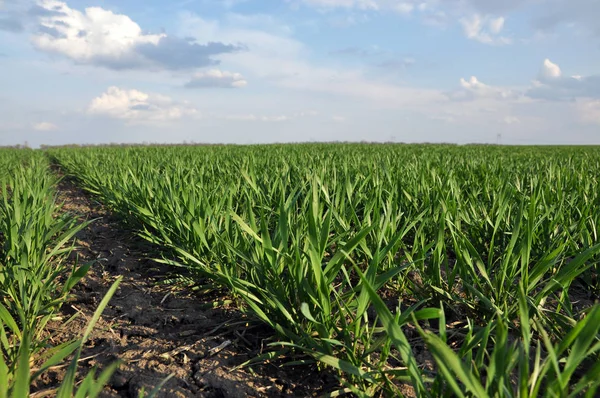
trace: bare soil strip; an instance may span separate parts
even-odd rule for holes
[[[88,227],[79,233],[76,254],[72,261],[93,262],[90,272],[75,289],[75,299],[62,307],[65,319],[79,311],[80,316],[64,330],[61,340],[71,338],[81,332],[108,289],[119,275],[124,279],[87,344],[80,365],[84,371],[93,366],[102,367],[118,359],[124,361],[103,393],[107,397],[137,397],[141,389],[150,390],[169,374],[175,375],[161,390],[160,397],[222,397],[315,396],[331,389],[336,383],[329,375],[317,373],[315,368],[307,367],[282,368],[273,363],[232,371],[233,367],[259,354],[263,337],[269,337],[268,332],[250,324],[243,314],[231,308],[208,308],[207,304],[227,297],[202,297],[190,291],[159,283],[169,275],[169,267],[153,261],[152,248],[129,231],[124,231],[119,220],[70,181],[64,179],[58,188],[60,202],[64,202],[64,211],[74,214],[82,220],[96,219]],[[56,367],[37,384],[37,391],[51,393],[58,386],[65,371],[64,367]],[[59,329],[63,326],[58,323],[50,326]]]

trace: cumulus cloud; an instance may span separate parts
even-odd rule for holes
[[[511,43],[511,39],[500,35],[504,27],[505,18],[501,17],[493,18],[489,16],[482,16],[478,14],[473,14],[472,16],[463,18],[460,20],[464,33],[467,38],[478,41],[485,44],[505,45]]]
[[[472,100],[480,98],[487,98],[503,100],[516,98],[520,95],[516,91],[503,87],[498,87],[485,84],[478,80],[474,75],[468,81],[461,77],[460,82],[461,88],[452,92],[448,93],[449,98],[453,100]]]
[[[247,86],[247,82],[240,73],[235,73],[215,69],[204,72],[199,72],[194,75],[190,81],[185,84],[185,87],[190,88],[239,88]]]
[[[571,76],[565,76],[559,65],[546,58],[542,64],[537,77],[529,87],[515,88],[492,86],[481,82],[477,77],[473,76],[468,80],[460,79],[460,88],[446,94],[449,99],[457,101],[470,101],[478,99],[517,100],[521,101],[531,99],[550,101],[569,101],[576,102],[581,114],[588,115],[583,119],[594,120],[596,113],[589,109],[595,109],[596,100],[600,100],[600,75],[582,76],[577,75]]]
[[[560,77],[562,73],[560,67],[548,59],[545,59],[541,70],[540,75],[544,78],[548,79],[549,78],[556,78]]]
[[[54,0],[40,0],[37,6],[30,11],[38,18],[38,31],[32,38],[34,46],[43,51],[63,55],[79,63],[104,66],[113,69],[185,69],[219,64],[212,56],[240,50],[238,46],[216,42],[200,44],[193,41],[161,34],[145,34],[138,24],[125,15],[117,14],[99,7],[89,7],[83,12],[68,7],[66,3]]]
[[[161,122],[179,119],[185,116],[197,114],[197,110],[187,103],[183,102],[176,102],[169,97],[157,94],[148,94],[134,89],[128,90],[113,86],[108,88],[106,92],[92,100],[87,110],[88,114],[104,116],[116,119],[121,119],[133,123],[144,123]]]
[[[58,128],[55,124],[48,122],[41,122],[33,125],[33,129],[37,131],[50,131],[57,130]]]
[[[600,38],[600,26],[597,22],[600,17],[600,2],[595,0],[436,0],[286,0],[295,5],[302,4],[322,10],[342,9],[349,10],[389,12],[394,11],[401,14],[412,15],[418,15],[422,22],[429,25],[444,27],[450,20],[460,20],[465,30],[475,31],[471,38],[491,44],[507,44],[508,37],[494,37],[503,29],[504,21],[502,17],[489,18],[489,25],[477,33],[477,19],[472,16],[473,14],[481,16],[502,15],[519,10],[527,10],[529,21],[533,28],[540,32],[552,31],[560,26],[565,26],[578,32],[586,32]]]
[[[600,98],[600,75],[582,76],[564,76],[559,66],[548,59],[546,59],[543,64],[537,80],[533,81],[533,86],[527,91],[527,95],[532,98],[555,101],[570,100],[574,100],[581,97],[586,98]]]

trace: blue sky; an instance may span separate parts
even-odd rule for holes
[[[600,2],[596,0],[248,0],[110,1],[0,0],[0,145],[130,142],[203,142],[248,143],[310,141],[487,142],[495,142],[499,133],[506,144],[600,144]]]

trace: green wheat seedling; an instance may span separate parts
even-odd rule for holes
[[[30,385],[52,366],[65,362],[75,353],[65,379],[57,396],[73,396],[75,383],[74,377],[81,348],[101,313],[118,285],[118,280],[111,288],[92,319],[83,337],[53,347],[47,328],[48,322],[55,320],[62,305],[66,302],[73,287],[88,271],[90,264],[72,267],[66,264],[65,260],[72,251],[75,234],[88,224],[77,221],[66,213],[60,214],[54,188],[58,180],[50,174],[47,161],[43,154],[26,151],[0,151],[0,162],[6,162],[0,180],[0,397],[29,397]],[[94,370],[89,373],[77,389],[76,397],[93,397],[98,395],[118,364],[107,367],[96,379]]]
[[[532,396],[547,389],[559,395],[596,391],[588,367],[599,359],[597,347],[598,332],[590,325],[599,288],[600,248],[598,239],[600,151],[598,147],[504,147],[429,145],[304,144],[259,146],[76,148],[51,150],[50,155],[85,187],[122,217],[123,223],[163,250],[165,262],[188,268],[200,284],[230,289],[239,307],[273,329],[277,336],[265,358],[285,353],[295,367],[314,362],[338,375],[341,387],[331,394],[399,395],[408,383],[417,394],[448,395]],[[425,368],[412,350],[423,346],[438,364],[435,372]],[[526,366],[525,356],[540,357]]]

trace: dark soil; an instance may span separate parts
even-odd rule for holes
[[[75,214],[80,220],[95,220],[77,235],[77,249],[70,261],[94,263],[87,275],[75,288],[73,300],[63,306],[62,312],[65,319],[76,313],[81,315],[66,327],[58,323],[49,326],[60,332],[53,337],[54,343],[69,340],[80,335],[106,292],[119,275],[124,278],[86,345],[79,365],[84,375],[93,365],[102,368],[118,359],[123,362],[104,390],[104,397],[136,397],[142,388],[149,391],[168,375],[174,375],[161,390],[158,397],[306,397],[319,395],[335,389],[337,382],[331,375],[319,372],[312,366],[281,367],[281,363],[270,362],[234,370],[234,367],[260,354],[265,339],[272,338],[269,331],[253,323],[245,315],[233,308],[223,307],[212,308],[211,303],[227,299],[225,294],[213,293],[203,296],[190,290],[159,282],[172,276],[173,268],[151,260],[159,256],[150,245],[123,228],[119,220],[70,181],[63,179],[58,188],[59,200],[64,203],[63,211]],[[66,366],[58,366],[47,373],[36,385],[37,396],[53,395],[64,374]]]

